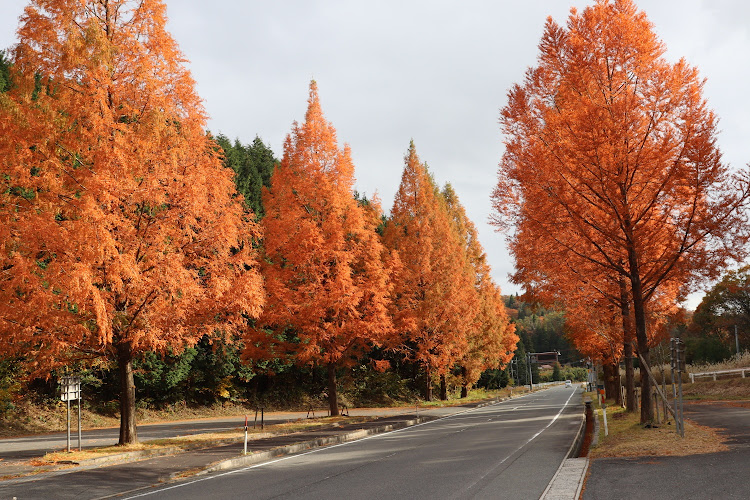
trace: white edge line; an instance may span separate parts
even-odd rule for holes
[[[225,476],[269,465],[294,458],[329,450],[334,448],[388,435],[426,425],[457,416],[465,413],[496,405],[511,400],[504,400],[465,410],[422,423],[383,433],[374,434],[360,439],[355,440],[328,446],[323,446],[306,452],[285,456],[277,459],[230,471],[178,484],[164,488],[161,488],[128,497],[125,500],[143,497],[205,481],[219,478]],[[562,411],[567,405],[570,399],[570,396],[564,406],[547,426],[536,434],[520,447],[521,448],[533,440],[554,422],[559,416]],[[534,393],[528,393],[514,399],[519,399]],[[516,449],[511,455],[517,451]]]
[[[555,416],[545,427],[540,430],[494,466],[489,471],[466,488],[466,490],[470,490],[472,488],[498,467],[539,436],[555,422],[566,408],[571,398],[576,392],[575,390],[569,397],[566,402]]]
[[[557,470],[542,494],[539,500],[543,500],[551,488],[556,479],[569,457],[572,452],[578,438],[581,432],[585,432],[585,413],[582,417],[578,432],[574,438],[568,451]],[[576,495],[575,499],[579,498],[579,495]]]

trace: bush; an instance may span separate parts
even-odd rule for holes
[[[505,370],[491,369],[482,373],[477,383],[477,387],[492,390],[500,389],[505,387],[509,384],[510,378]]]

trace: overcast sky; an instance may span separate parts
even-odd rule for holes
[[[351,145],[357,178],[356,189],[371,195],[377,191],[388,211],[399,183],[405,153],[411,138],[439,184],[451,182],[477,228],[503,294],[521,291],[507,280],[513,268],[503,237],[487,224],[492,190],[503,148],[497,117],[511,85],[522,81],[526,68],[535,64],[539,39],[548,14],[564,25],[571,6],[582,8],[593,2],[565,0],[376,1],[334,0],[237,1],[167,0],[170,30],[186,56],[209,115],[209,128],[248,144],[257,134],[280,158],[283,141],[294,120],[303,121],[309,82],[316,79],[325,116],[337,129],[339,141]],[[672,61],[684,56],[707,80],[704,94],[721,119],[719,142],[725,161],[736,167],[750,162],[750,101],[746,91],[750,77],[750,2],[739,0],[641,0],[637,5],[646,12],[668,49],[667,56]],[[0,0],[0,49],[15,44],[15,29],[27,0]],[[687,303],[694,308],[700,296]]]

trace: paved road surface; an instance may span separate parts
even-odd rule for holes
[[[552,389],[448,417],[421,425],[343,445],[334,446],[234,471],[207,476],[141,492],[129,498],[147,497],[165,499],[218,498],[298,498],[307,500],[317,498],[397,498],[426,499],[447,498],[538,499],[564,458],[579,428],[582,411],[578,389],[557,387]]]

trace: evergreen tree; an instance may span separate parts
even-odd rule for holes
[[[239,193],[243,195],[246,205],[255,215],[258,221],[266,214],[262,202],[262,188],[269,188],[271,176],[278,163],[272,150],[257,136],[251,144],[243,145],[237,138],[233,143],[225,136],[220,134],[215,140],[224,151],[224,167],[231,168],[235,173],[234,180]]]
[[[4,51],[0,51],[0,92],[4,92],[8,90],[10,86],[10,63],[6,57]]]

